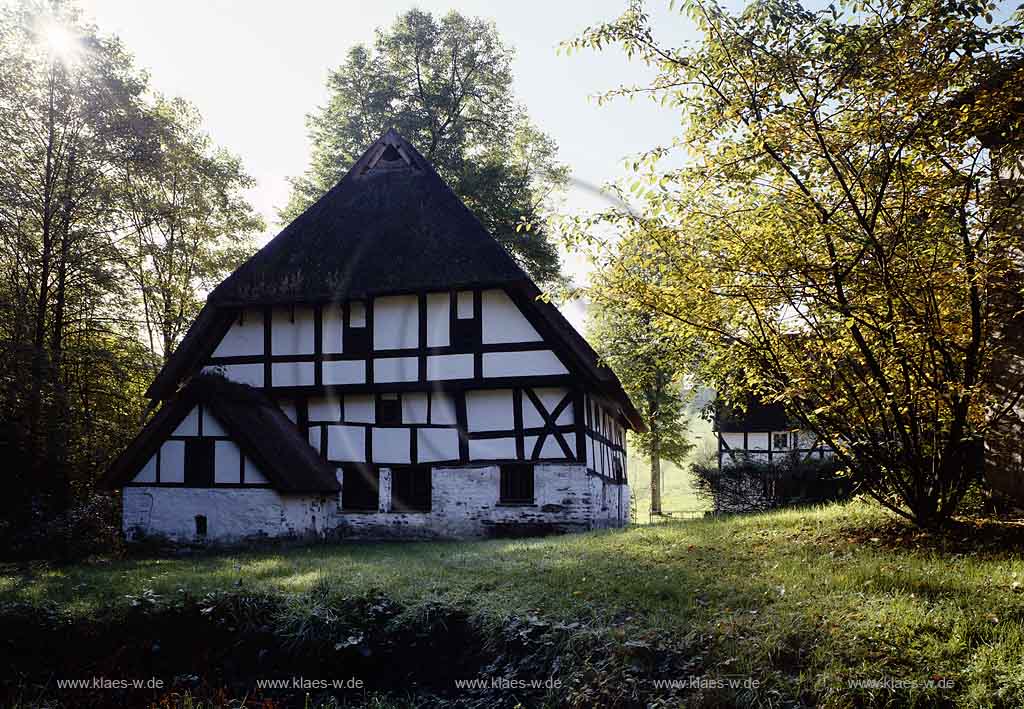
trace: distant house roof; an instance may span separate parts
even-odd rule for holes
[[[337,492],[340,487],[333,467],[321,459],[279,407],[259,390],[244,384],[233,382],[213,374],[202,374],[191,379],[173,400],[164,405],[123,453],[109,467],[100,482],[101,488],[116,489],[128,484],[193,407],[200,405],[212,412],[244,454],[256,464],[276,489],[285,492]]]
[[[392,128],[372,144],[341,181],[213,290],[197,319],[147,391],[150,399],[167,399],[212,350],[229,327],[238,307],[336,302],[389,293],[481,287],[502,287],[521,295],[520,304],[538,314],[556,337],[565,342],[575,363],[600,391],[617,403],[632,427],[642,431],[644,424],[613,372],[599,362],[599,357],[553,305],[537,299],[541,291],[444,182],[425,158]]]
[[[751,394],[748,398],[746,408],[728,408],[723,405],[717,404],[715,410],[714,427],[716,431],[724,433],[741,432],[760,432],[783,431],[791,427],[790,422],[784,407],[781,403],[765,403],[755,395]]]

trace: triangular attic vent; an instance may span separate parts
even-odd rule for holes
[[[358,174],[363,176],[380,171],[411,170],[419,172],[418,167],[411,156],[401,146],[391,142],[383,142],[378,148],[378,152],[366,162],[365,166]]]

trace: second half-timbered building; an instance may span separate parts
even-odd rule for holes
[[[643,425],[612,371],[601,365],[593,350],[443,182],[421,154],[391,130],[367,150],[342,181],[219,285],[147,393],[160,409],[107,473],[107,486],[123,490],[124,527],[128,535],[158,535],[179,541],[231,541],[251,537],[313,534],[364,537],[449,537],[517,534],[622,525],[628,519],[630,494],[625,472],[625,433]]]

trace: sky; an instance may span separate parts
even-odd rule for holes
[[[558,142],[560,159],[570,167],[577,182],[598,186],[625,176],[624,158],[668,141],[681,130],[678,115],[647,100],[620,100],[598,107],[592,96],[622,84],[642,83],[651,74],[638,62],[630,62],[614,47],[599,53],[558,54],[558,45],[591,25],[616,17],[625,8],[625,0],[465,0],[461,1],[357,0],[267,2],[262,0],[178,0],[162,2],[131,0],[80,0],[86,18],[95,22],[102,33],[118,35],[135,57],[137,65],[149,72],[152,89],[169,96],[182,96],[196,105],[204,118],[205,128],[217,144],[239,155],[257,184],[248,197],[269,225],[261,243],[280,231],[276,210],[288,201],[288,178],[304,172],[311,152],[304,116],[327,100],[326,77],[354,44],[372,42],[375,28],[390,25],[398,14],[414,6],[440,15],[450,10],[493,20],[505,41],[517,50],[513,67],[516,93],[535,123]],[[669,13],[666,1],[651,3],[660,38],[674,45],[695,37],[691,24],[677,12]],[[575,186],[567,195],[561,208],[573,213],[606,206],[594,193]],[[566,253],[564,267],[578,281],[585,280],[585,261]],[[566,313],[578,328],[583,313],[577,304]]]

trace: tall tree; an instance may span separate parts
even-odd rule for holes
[[[704,35],[699,45],[685,50],[658,43],[642,4],[634,1],[618,20],[586,31],[572,47],[620,46],[657,69],[653,84],[642,89],[684,111],[686,131],[676,144],[691,156],[682,170],[658,170],[656,160],[671,149],[655,149],[642,164],[638,192],[645,203],[643,214],[607,213],[596,220],[628,226],[628,234],[657,246],[663,266],[656,280],[645,277],[645,261],[626,258],[617,262],[615,293],[663,315],[667,334],[714,333],[701,374],[737,398],[752,389],[766,400],[783,402],[791,414],[833,446],[876,501],[924,526],[947,520],[979,473],[979,445],[1018,392],[993,388],[993,336],[1001,325],[992,297],[1010,272],[1022,238],[1013,215],[1020,205],[1022,34],[1017,17],[995,22],[989,4],[932,1],[844,3],[813,11],[791,0],[760,0],[733,14],[703,0],[689,0],[683,7]]]
[[[121,172],[125,214],[131,235],[122,241],[122,252],[127,270],[139,291],[150,352],[163,361],[169,356],[202,306],[202,296],[254,251],[253,234],[264,229],[264,223],[244,197],[243,191],[255,182],[243,170],[239,159],[222,149],[216,149],[201,127],[201,118],[195,108],[183,100],[159,98],[147,113],[149,148],[144,159],[125,163]]]
[[[630,440],[650,461],[651,514],[662,515],[663,472],[661,464],[663,459],[681,465],[693,446],[689,439],[683,376],[694,368],[693,360],[698,348],[693,340],[668,335],[664,326],[658,326],[659,314],[628,299],[601,297],[591,303],[588,327],[588,339],[595,344],[598,352],[619,378],[643,418],[648,431],[630,433]],[[590,277],[591,291],[610,295],[616,292],[618,277],[615,266],[626,254],[617,253]],[[630,257],[634,263],[646,257],[648,279],[657,279],[658,254],[643,239],[622,241],[618,248],[634,250]],[[647,254],[643,258],[637,250]]]
[[[3,363],[29,375],[14,374],[8,383],[9,401],[21,402],[25,409],[11,413],[27,428],[21,441],[29,454],[29,475],[49,489],[62,508],[69,504],[71,484],[67,466],[71,409],[69,398],[68,346],[86,330],[111,326],[105,299],[118,290],[112,262],[111,177],[115,165],[131,156],[138,144],[136,121],[145,84],[132,69],[130,60],[118,41],[99,37],[92,28],[80,24],[72,7],[59,3],[44,6],[27,2],[0,9],[0,147],[0,234],[7,300],[4,315],[5,345],[15,357]]]
[[[328,76],[329,102],[307,117],[313,147],[311,165],[304,175],[292,180],[293,194],[280,217],[291,220],[334,185],[374,139],[392,126],[417,146],[490,232],[536,280],[551,283],[559,278],[559,260],[542,215],[542,206],[551,193],[565,184],[568,170],[557,162],[555,141],[531,124],[524,108],[515,100],[511,70],[512,50],[504,44],[492,23],[451,12],[440,18],[419,10],[412,10],[398,17],[392,27],[378,31],[372,47],[360,45],[351,49],[342,65]],[[526,223],[530,229],[516,229]]]

